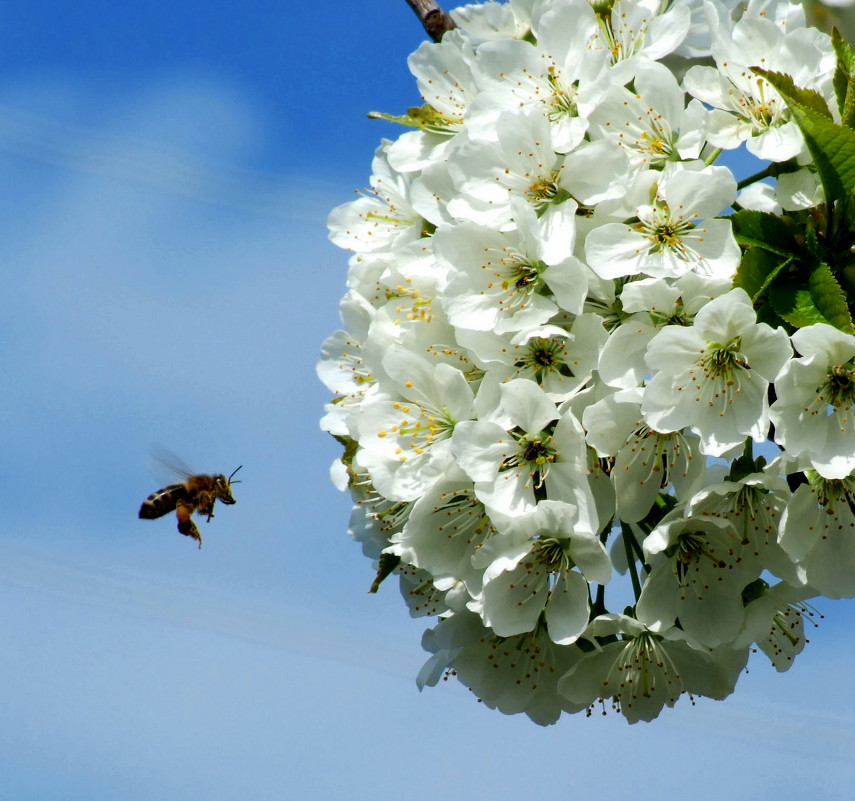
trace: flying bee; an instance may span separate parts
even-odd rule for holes
[[[165,487],[151,494],[140,507],[139,514],[140,519],[156,519],[174,510],[177,516],[179,533],[197,540],[201,549],[202,537],[191,516],[194,511],[201,516],[207,516],[208,523],[213,516],[214,503],[219,499],[223,504],[232,505],[236,503],[231,490],[231,485],[241,481],[232,481],[233,476],[241,469],[242,464],[227,478],[222,474],[209,475],[203,474],[192,474],[184,467],[173,466],[172,470],[182,475],[185,480]]]

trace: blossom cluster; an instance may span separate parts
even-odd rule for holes
[[[566,713],[611,706],[632,722],[652,719],[683,694],[721,699],[731,693],[752,649],[760,649],[780,672],[804,648],[808,598],[855,596],[855,335],[825,322],[789,328],[763,317],[736,276],[745,250],[727,210],[809,211],[823,203],[823,188],[800,126],[780,93],[751,67],[777,72],[834,104],[835,55],[829,36],[806,26],[801,6],[778,0],[632,0],[512,0],[469,5],[450,12],[458,27],[414,51],[408,62],[425,104],[396,119],[410,128],[375,151],[370,192],[330,213],[331,241],[352,253],[340,311],[344,326],[324,343],[318,373],[334,396],[321,425],[345,445],[332,479],[355,498],[349,531],[378,570],[373,590],[388,576],[397,576],[411,615],[437,618],[422,640],[430,656],[417,680],[421,688],[453,674],[489,706],[548,725]],[[738,183],[731,168],[716,163],[739,149],[786,168],[775,181]]]

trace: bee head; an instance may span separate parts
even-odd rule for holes
[[[228,506],[236,503],[231,491],[231,483],[242,483],[239,481],[232,481],[233,476],[241,469],[242,464],[227,478],[223,475],[219,475],[215,477],[217,496],[220,501]]]

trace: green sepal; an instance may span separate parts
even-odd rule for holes
[[[351,467],[352,461],[359,447],[357,440],[345,435],[332,435],[334,439],[340,443],[344,447],[344,451],[341,460],[344,465],[349,468]]]
[[[369,589],[369,593],[377,593],[381,583],[390,575],[401,562],[400,556],[384,552],[380,554],[378,571]]]
[[[849,334],[855,333],[852,317],[849,308],[846,294],[827,264],[823,263],[812,271],[809,277],[809,289],[811,297],[817,309],[830,324],[842,331]]]
[[[344,448],[341,460],[346,469],[348,478],[348,486],[352,489],[357,486],[358,479],[352,465],[353,460],[358,450],[359,446],[357,441],[348,436],[332,435]],[[338,402],[344,396],[340,396],[332,402]]]
[[[656,497],[655,502],[648,513],[643,520],[638,521],[637,525],[645,534],[649,534],[661,521],[665,516],[675,508],[677,502],[673,495],[664,494],[660,492]]]
[[[764,456],[760,455],[755,458],[753,454],[753,442],[751,438],[748,438],[745,443],[742,454],[732,461],[727,480],[733,482],[738,482],[750,475],[761,473],[766,465],[766,460]]]
[[[855,190],[855,131],[846,126],[835,124],[825,101],[818,92],[797,87],[790,76],[753,67],[752,71],[764,78],[778,91],[786,102],[794,120],[799,126],[818,172],[825,194],[826,200],[830,202],[847,197]]]
[[[596,644],[591,640],[581,637],[573,643],[582,653],[593,653],[602,649],[601,647],[607,640],[616,642],[617,638],[615,635],[609,635],[606,637],[596,637]]]
[[[371,119],[380,119],[423,130],[442,133],[454,133],[448,129],[454,125],[459,125],[460,120],[443,114],[428,104],[418,107],[410,107],[405,115],[393,115],[382,112],[371,111],[366,115]]]
[[[764,596],[771,586],[763,579],[759,578],[746,585],[742,592],[742,599],[744,606],[753,601]]]

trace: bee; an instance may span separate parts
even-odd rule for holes
[[[139,511],[139,519],[156,519],[174,510],[177,516],[179,532],[196,540],[201,548],[202,538],[198,528],[190,516],[194,511],[201,516],[207,516],[208,523],[213,516],[214,505],[217,499],[228,506],[236,503],[231,490],[231,485],[241,481],[232,481],[233,476],[241,469],[242,464],[227,478],[222,474],[209,475],[203,474],[193,474],[182,466],[173,466],[171,470],[180,474],[186,480],[165,487],[151,494],[142,504]]]

